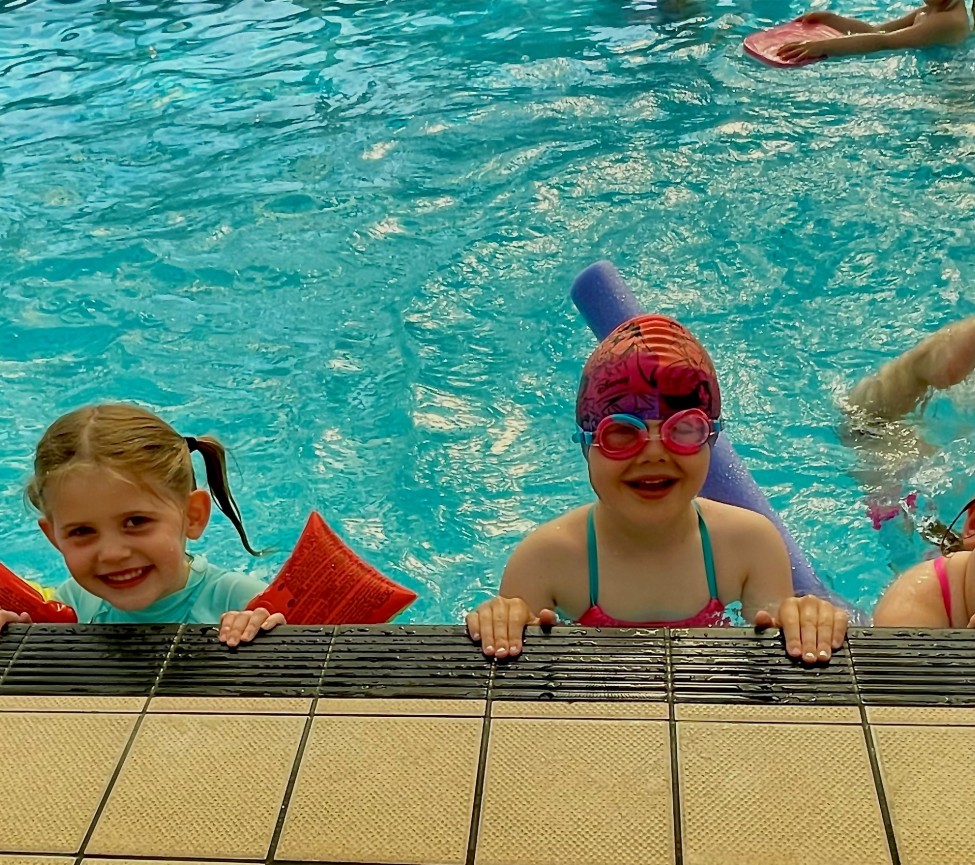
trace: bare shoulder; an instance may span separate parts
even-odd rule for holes
[[[697,502],[712,538],[719,539],[723,537],[732,538],[739,542],[774,543],[781,540],[778,530],[770,520],[763,515],[745,508],[708,499],[698,498]]]
[[[501,588],[502,595],[527,597],[531,594],[540,598],[543,593],[548,600],[555,596],[557,587],[586,561],[586,521],[589,505],[573,510],[534,529],[516,546],[505,567]]]
[[[950,623],[933,563],[926,560],[901,573],[886,589],[874,611],[873,624],[880,627],[948,627]],[[949,561],[949,570],[964,564],[959,559],[954,562]]]
[[[580,549],[584,549],[586,542],[586,522],[590,506],[586,505],[572,510],[535,528],[521,541],[516,550],[523,550],[534,555],[535,551],[554,556],[577,555]]]
[[[699,505],[711,538],[719,593],[724,601],[741,600],[744,617],[750,619],[761,609],[776,608],[783,599],[792,593],[790,564],[787,548],[776,526],[763,515],[740,507],[699,498]]]

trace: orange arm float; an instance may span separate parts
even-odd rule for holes
[[[319,513],[312,511],[292,553],[268,588],[247,604],[250,611],[259,607],[283,614],[289,624],[377,624],[387,622],[414,601],[417,596],[414,592],[394,582],[357,556],[329,527]]]

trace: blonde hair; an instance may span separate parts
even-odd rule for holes
[[[48,514],[44,493],[50,485],[73,470],[83,467],[103,467],[157,490],[166,491],[181,504],[196,487],[190,451],[197,451],[203,456],[207,484],[219,508],[232,522],[245,549],[254,556],[263,554],[252,548],[244,530],[239,510],[230,491],[226,468],[226,451],[219,441],[211,437],[184,437],[155,414],[136,405],[108,403],[80,408],[62,416],[47,428],[36,448],[33,475],[27,484],[26,497],[39,512]]]

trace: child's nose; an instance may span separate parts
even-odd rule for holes
[[[668,453],[659,430],[649,430],[647,440],[641,452],[641,456],[648,457],[658,457]]]
[[[112,562],[123,561],[130,555],[130,547],[125,538],[121,537],[110,536],[108,537],[103,537],[102,542],[99,548],[99,557],[106,562]]]

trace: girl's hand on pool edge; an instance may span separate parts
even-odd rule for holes
[[[11,611],[4,610],[0,610],[0,631],[1,633],[7,624],[33,624],[30,616],[26,613],[19,614]]]
[[[229,647],[234,647],[242,643],[250,642],[262,631],[268,631],[279,625],[286,624],[285,617],[280,613],[271,614],[266,608],[259,607],[252,611],[227,611],[221,618],[218,634],[218,639]]]
[[[517,656],[521,652],[524,627],[531,626],[552,627],[558,619],[554,611],[544,608],[536,617],[523,599],[497,596],[478,606],[476,610],[466,615],[466,625],[469,636],[475,642],[481,642],[483,655],[500,659]]]
[[[782,601],[775,617],[763,610],[756,615],[754,624],[757,631],[769,627],[778,627],[782,630],[787,653],[790,657],[802,659],[804,663],[829,662],[833,651],[842,647],[848,624],[847,611],[811,594],[803,597],[791,597]]]

